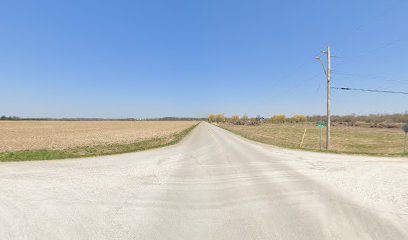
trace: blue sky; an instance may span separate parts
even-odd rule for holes
[[[139,1],[22,1],[0,1],[0,114],[28,117],[119,117],[206,116],[211,113],[262,115],[268,117],[275,114],[325,114],[325,81],[321,66],[314,58],[328,45],[332,46],[333,56],[333,86],[408,91],[408,0],[375,1],[312,1],[229,1],[215,0],[197,1],[161,0]],[[408,110],[408,96],[338,91],[333,90],[333,114],[359,114],[404,112]]]

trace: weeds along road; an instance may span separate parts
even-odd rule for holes
[[[143,152],[83,159],[28,162],[0,163],[0,239],[170,239],[247,239],[408,239],[408,160],[334,155],[287,150],[254,143],[207,123],[201,123],[189,136],[176,146]]]

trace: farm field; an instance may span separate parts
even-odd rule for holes
[[[10,159],[19,160],[47,159],[76,157],[100,155],[140,150],[169,144],[185,132],[198,123],[191,121],[0,121],[0,160],[6,160]]]
[[[331,151],[336,152],[352,153],[376,155],[403,155],[404,133],[402,129],[394,128],[372,128],[366,127],[344,126],[338,125],[332,127],[331,140]],[[260,142],[277,146],[291,148],[299,148],[305,127],[307,129],[305,138],[301,149],[314,150],[320,150],[320,131],[313,123],[295,124],[279,124],[265,123],[258,126],[247,126],[224,123],[219,126],[249,139]],[[326,136],[326,129],[323,129],[323,147],[325,146]]]

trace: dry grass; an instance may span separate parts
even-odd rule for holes
[[[12,152],[26,150],[58,150],[69,149],[77,147],[94,146],[113,144],[130,144],[147,140],[168,137],[187,129],[196,124],[196,122],[176,121],[0,121],[0,152]]]
[[[333,126],[332,129],[332,146],[331,150],[340,152],[385,155],[396,155],[401,154],[403,150],[404,132],[400,129],[382,129],[362,127]],[[319,135],[320,137],[319,129],[313,124],[273,124],[267,123],[259,126],[247,126],[227,124],[221,124],[220,126],[226,129],[253,140],[282,147],[298,148],[305,128],[307,128],[307,132],[304,141],[303,148],[313,150],[319,150]],[[325,128],[323,134],[323,143],[325,143]]]

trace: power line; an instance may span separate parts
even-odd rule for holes
[[[408,95],[408,92],[393,91],[385,90],[367,89],[354,88],[344,87],[330,87],[333,89],[339,90],[356,91],[374,92],[379,93],[399,94],[401,94]]]
[[[334,71],[333,70],[334,74],[332,75],[346,76],[350,77],[365,78],[367,79],[368,78],[375,80],[382,81],[380,82],[385,82],[390,83],[388,82],[404,83],[408,83],[408,81],[404,80],[391,79],[383,76],[369,75],[364,74],[346,73]]]
[[[377,47],[366,51],[355,56],[351,58],[346,62],[343,62],[336,65],[339,66],[343,66],[352,63],[361,58],[364,57],[375,54],[382,50],[390,47],[394,45],[398,44],[407,40],[407,38],[405,37],[401,37],[394,40],[384,43]]]

